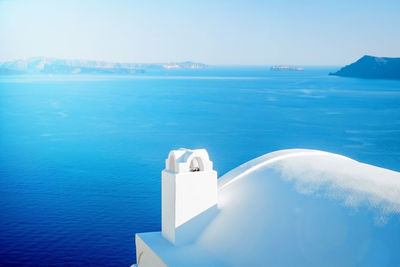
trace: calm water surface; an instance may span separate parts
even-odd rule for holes
[[[345,155],[364,162],[400,171],[400,81],[341,78],[326,75],[337,68],[308,68],[303,72],[272,72],[265,68],[221,68],[193,71],[175,71],[131,77],[113,76],[1,76],[0,82],[0,265],[89,265],[128,266],[135,262],[134,233],[160,230],[161,217],[160,188],[161,171],[169,150],[182,147],[207,149],[220,175],[253,158],[275,150],[290,148],[307,148],[324,150]]]

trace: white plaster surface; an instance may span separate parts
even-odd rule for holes
[[[400,173],[370,165],[361,163],[343,156],[321,151],[298,149],[273,152],[250,161],[234,169],[218,179],[218,208],[215,213],[203,217],[203,224],[198,223],[199,215],[182,226],[192,223],[191,227],[181,228],[188,233],[197,227],[197,233],[192,242],[179,245],[173,245],[162,237],[160,233],[147,233],[147,238],[142,238],[168,266],[400,266]]]
[[[185,223],[209,209],[217,205],[217,173],[212,168],[212,163],[209,159],[207,151],[203,149],[196,150],[180,149],[181,150],[171,151],[166,163],[166,168],[162,173],[162,235],[175,245],[184,241],[188,241],[186,233],[176,230]]]
[[[140,267],[152,266],[157,267],[165,267],[167,266],[159,256],[154,252],[152,248],[150,248],[146,242],[144,242],[140,235],[137,234],[135,237],[136,250],[137,260],[137,266]],[[154,247],[154,244],[151,245]]]

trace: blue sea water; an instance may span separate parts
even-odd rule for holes
[[[135,262],[134,234],[138,232],[159,231],[161,227],[161,171],[170,150],[182,147],[207,149],[220,176],[240,164],[268,152],[289,148],[302,148],[319,149],[341,154],[369,164],[400,171],[400,81],[388,80],[370,80],[338,77],[326,75],[337,68],[306,68],[304,72],[273,72],[261,67],[214,67],[203,70],[179,70],[131,76],[0,76],[0,265],[24,265],[32,266],[55,265],[91,265],[128,266]]]

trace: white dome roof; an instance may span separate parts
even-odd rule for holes
[[[209,215],[206,224],[198,224],[198,234],[193,243],[177,246],[166,244],[152,249],[168,264],[174,266],[317,266],[396,266],[400,263],[400,173],[361,163],[339,155],[320,151],[294,149],[270,153],[246,163],[219,178],[218,203],[218,211]]]

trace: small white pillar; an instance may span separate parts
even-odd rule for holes
[[[213,164],[210,160],[207,151],[204,149],[191,150],[187,149],[180,149],[171,151],[166,162],[166,168],[162,172],[162,235],[175,245],[179,239],[177,228],[217,204],[217,172],[213,170]]]

